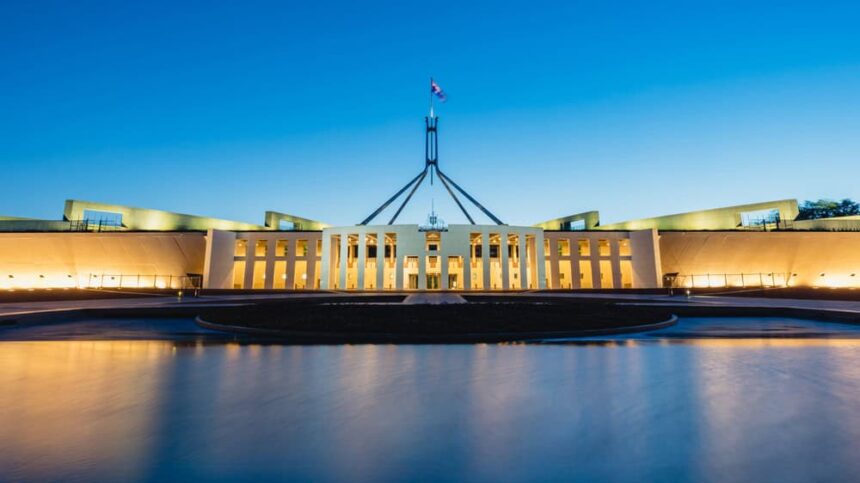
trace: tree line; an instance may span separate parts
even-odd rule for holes
[[[860,203],[854,201],[850,199],[846,198],[840,201],[825,199],[820,199],[816,201],[806,200],[799,205],[799,214],[797,218],[799,220],[815,219],[837,217],[845,216],[860,215]]]

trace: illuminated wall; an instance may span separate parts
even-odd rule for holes
[[[707,287],[772,285],[860,287],[860,237],[857,233],[843,232],[736,232],[660,232],[660,251],[663,273],[678,273],[683,280],[680,285]]]
[[[156,286],[175,287],[186,274],[203,274],[206,239],[203,233],[0,233],[0,289],[19,288],[48,288],[102,286],[149,287]]]
[[[546,259],[547,273],[547,287],[554,289],[656,288],[661,286],[660,259],[657,234],[655,230],[643,230],[631,232],[624,231],[614,232],[602,231],[578,232],[556,231],[543,233],[547,243]]]
[[[270,231],[248,232],[234,232],[211,230],[207,233],[206,262],[206,271],[204,277],[204,288],[221,289],[268,289],[311,290],[320,288],[321,232],[274,232]]]
[[[729,230],[741,228],[743,214],[771,210],[778,211],[780,220],[794,220],[799,213],[797,201],[793,199],[773,201],[741,205],[689,212],[608,224],[599,223],[599,212],[593,211],[569,216],[540,223],[535,226],[548,230],[565,230],[570,229],[565,225],[578,221],[584,221],[583,229],[589,230],[628,231],[648,229],[667,230]]]
[[[516,285],[534,289],[545,288],[544,265],[538,262],[544,259],[543,231],[537,228],[502,225],[449,225],[446,232],[421,232],[418,225],[361,225],[355,226],[325,228],[322,234],[322,252],[329,261],[321,264],[321,287],[335,289],[360,290],[370,286],[381,287],[385,290],[438,289],[472,289],[503,290]],[[376,277],[372,284],[367,278]],[[510,248],[515,240],[516,248]]]

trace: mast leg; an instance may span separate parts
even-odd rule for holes
[[[467,218],[472,225],[476,225],[474,221],[470,215],[446,181],[444,177],[440,174],[439,176],[440,180],[454,200],[463,213]]]
[[[368,217],[358,225],[367,225],[371,221],[382,211],[404,192],[417,181],[425,175],[426,175],[426,168],[421,172],[394,195],[384,203],[375,211]]]
[[[494,221],[497,225],[504,225],[504,223],[494,215],[458,185],[440,170],[437,169],[437,172],[440,178],[449,182],[462,194],[485,214]]]
[[[388,223],[389,225],[393,224],[396,219],[414,194],[420,185],[423,181],[427,173],[427,167],[419,176],[414,186],[396,212]]]

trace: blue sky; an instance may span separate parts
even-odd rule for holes
[[[732,204],[785,198],[860,197],[860,5],[856,2],[655,1],[645,2],[383,2],[7,2],[0,3],[0,171],[0,215],[58,218],[68,197],[260,222],[267,208],[340,224],[357,223],[423,167],[423,118],[427,109],[428,76],[433,75],[450,96],[440,108],[440,164],[447,173],[509,224],[525,224],[597,208],[605,222]],[[448,222],[464,221],[439,184],[420,191],[402,222],[422,222],[432,199]]]

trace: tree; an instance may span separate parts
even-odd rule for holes
[[[846,198],[839,201],[824,199],[820,199],[816,201],[806,200],[799,207],[799,214],[797,218],[799,220],[827,218],[845,216],[860,215],[860,203],[854,201],[850,199]]]

